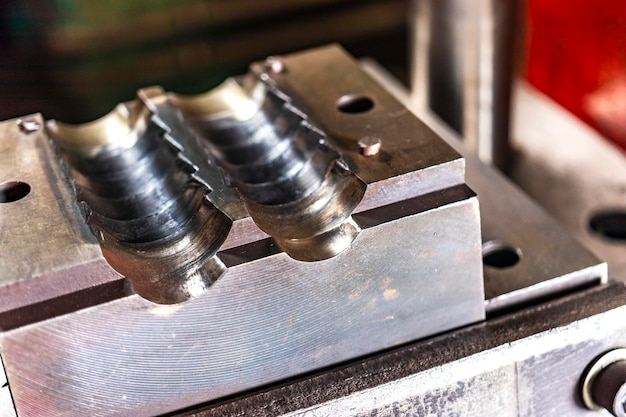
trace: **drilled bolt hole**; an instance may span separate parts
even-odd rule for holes
[[[617,240],[626,240],[626,211],[622,210],[607,210],[603,211],[597,212],[590,217],[589,226],[592,231],[606,238]]]
[[[509,268],[515,266],[521,259],[522,254],[520,249],[502,242],[496,241],[490,241],[483,244],[482,254],[483,252],[483,263],[488,266],[495,268],[502,269]]]
[[[9,203],[17,201],[23,198],[30,193],[31,187],[26,183],[18,181],[8,181],[0,184],[0,203]]]
[[[374,103],[372,99],[366,96],[362,95],[347,95],[340,98],[337,103],[337,109],[341,112],[351,114],[357,114],[366,112],[370,110],[374,107]]]

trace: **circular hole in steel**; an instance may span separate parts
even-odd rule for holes
[[[30,193],[31,187],[26,183],[18,181],[8,181],[0,184],[0,203],[9,203],[17,201],[23,198]]]
[[[364,95],[345,95],[338,100],[337,105],[338,110],[344,113],[353,114],[357,114],[366,112],[370,110],[374,107],[374,101],[370,98]]]
[[[483,253],[483,263],[488,266],[499,269],[503,269],[513,267],[521,260],[522,254],[520,249],[505,243],[497,241],[490,241],[483,244],[482,255]]]
[[[605,210],[603,211],[599,211],[592,215],[589,221],[589,226],[592,231],[606,238],[617,240],[626,240],[626,210]]]

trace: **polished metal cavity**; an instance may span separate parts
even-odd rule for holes
[[[329,258],[347,249],[361,230],[349,217],[363,197],[366,185],[346,168],[339,155],[328,142],[325,134],[311,125],[304,114],[293,105],[289,97],[268,81],[267,74],[263,73],[258,79],[254,74],[244,80],[245,87],[231,80],[220,88],[224,91],[230,89],[241,97],[235,108],[228,106],[216,114],[206,102],[215,99],[215,93],[195,98],[172,97],[172,101],[180,107],[188,120],[207,144],[215,160],[225,171],[228,182],[237,189],[243,198],[247,209],[259,228],[271,236],[285,252],[295,259],[306,261],[315,261]],[[250,114],[242,114],[241,106],[251,109]],[[274,59],[270,62],[281,62]]]
[[[77,200],[82,205],[85,218],[98,238],[107,261],[119,272],[130,280],[136,292],[153,302],[169,304],[177,303],[203,293],[226,269],[214,256],[230,229],[230,220],[206,200],[209,188],[192,177],[198,169],[183,154],[192,150],[183,148],[158,122],[140,100],[128,106],[121,105],[109,114],[91,124],[72,126],[53,121],[47,124],[48,130],[58,146],[59,153],[67,167],[67,171],[75,187]]]

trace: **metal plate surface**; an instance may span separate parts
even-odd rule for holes
[[[408,91],[374,62],[368,61],[364,68],[395,96],[402,101],[447,142],[465,157],[467,184],[478,193],[481,204],[481,218],[482,238],[484,242],[502,242],[520,251],[521,259],[517,264],[504,268],[484,267],[486,310],[493,313],[540,300],[546,297],[553,297],[574,289],[606,282],[608,278],[607,264],[599,259],[572,237],[537,204],[531,200],[507,178],[495,169],[482,163],[475,154],[464,148],[458,135],[432,113],[416,107],[410,100]]]
[[[119,415],[154,415],[232,394],[480,320],[484,318],[481,266],[476,260],[480,255],[477,200],[466,194],[466,199],[380,223],[375,212],[362,213],[357,220],[365,227],[350,250],[328,260],[313,264],[295,261],[280,253],[234,266],[204,295],[181,305],[160,307],[136,296],[132,296],[4,333],[0,338],[0,346],[18,411],[22,416]],[[421,199],[415,199],[419,212]],[[400,209],[406,211],[406,201]]]
[[[0,184],[11,181],[20,181],[31,185],[30,193],[20,200],[0,204],[0,313],[47,299],[121,278],[105,261],[95,238],[83,220],[71,187],[58,162],[51,143],[43,129],[43,120],[39,114],[0,123],[0,154],[3,160],[0,164]],[[30,132],[21,130],[19,120],[26,121],[39,128]]]
[[[606,412],[591,412],[580,403],[579,381],[586,366],[598,355],[626,343],[626,305],[614,310],[505,344],[423,372],[306,409],[285,414],[285,416],[336,416],[417,415],[426,417],[446,415],[462,416],[511,417],[583,417],[593,415],[609,416]]]
[[[594,214],[607,210],[614,210],[622,213],[626,212],[626,156],[595,131],[528,84],[519,81],[516,87],[516,97],[514,109],[513,143],[518,153],[509,174],[520,187],[541,205],[573,235],[601,259],[608,262],[611,277],[626,282],[626,241],[622,239],[612,239],[594,232],[590,227],[590,220]]]
[[[365,195],[355,213],[397,201],[398,197],[410,198],[447,187],[465,183],[465,163],[460,154],[442,140],[425,124],[417,118],[401,103],[362,70],[361,66],[347,55],[339,46],[331,45],[279,58],[285,67],[283,72],[271,75],[272,81],[293,98],[295,104],[300,108],[324,131],[328,133],[352,171],[369,185]],[[375,137],[381,141],[381,151],[373,157],[362,156],[359,152],[358,140],[364,137]],[[355,112],[344,112],[339,109],[341,101],[346,99],[371,100],[373,108]],[[262,63],[252,66],[253,71],[263,72]]]
[[[186,417],[283,415],[290,416],[376,416],[385,415],[454,416],[561,417],[609,416],[606,412],[591,412],[581,404],[578,384],[586,366],[595,358],[605,352],[626,343],[626,288],[621,284],[612,283],[577,293],[473,326],[389,351],[373,357],[234,399],[222,404],[208,404],[203,408],[178,414]]]

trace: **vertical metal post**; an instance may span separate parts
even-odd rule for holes
[[[422,109],[430,109],[461,134],[469,148],[475,150],[483,161],[501,168],[505,167],[510,156],[509,136],[511,91],[517,45],[516,39],[522,17],[522,0],[414,0],[413,21],[413,104]]]

